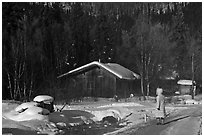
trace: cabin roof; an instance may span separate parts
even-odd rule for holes
[[[177,83],[177,84],[182,85],[192,85],[193,84],[192,80],[179,80]]]
[[[140,77],[140,76],[132,71],[118,64],[114,63],[103,63],[95,61],[93,62],[92,62],[82,66],[70,71],[59,76],[57,77],[60,78],[67,75],[76,74],[81,72],[85,72],[95,67],[103,68],[104,69],[108,71],[116,76],[121,79],[127,79],[132,80],[141,78]]]

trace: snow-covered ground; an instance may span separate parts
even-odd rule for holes
[[[19,121],[19,122],[8,119],[5,115],[9,114],[21,103],[17,102],[2,102],[2,114],[3,115],[2,122],[2,130],[3,134],[106,134],[106,133],[133,125],[148,121],[149,120],[154,119],[154,114],[156,110],[155,107],[155,100],[149,100],[145,101],[115,102],[102,100],[95,102],[85,102],[73,103],[70,105],[65,106],[62,112],[55,112],[51,113],[43,120],[39,120]],[[187,109],[183,106],[179,107],[175,107],[168,103],[166,107],[167,114],[172,114],[182,109]],[[63,105],[56,105],[56,108],[61,108]]]

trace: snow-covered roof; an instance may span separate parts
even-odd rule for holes
[[[114,63],[103,63],[95,61],[93,62],[92,62],[88,64],[82,66],[68,72],[59,76],[58,77],[58,78],[71,74],[84,71],[89,70],[91,68],[95,67],[99,67],[104,69],[108,71],[116,76],[121,79],[128,79],[132,80],[135,79],[139,79],[140,77],[139,75],[124,67],[118,64]]]
[[[192,85],[193,81],[192,83],[192,80],[179,80],[177,83],[177,84],[182,85]]]

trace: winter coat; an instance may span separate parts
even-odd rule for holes
[[[156,113],[156,117],[165,118],[166,113],[165,110],[165,99],[164,95],[162,95],[163,90],[160,88],[158,88],[156,92],[157,92],[156,102],[157,100],[156,106],[157,110]]]

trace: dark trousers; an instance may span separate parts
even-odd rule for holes
[[[157,125],[158,125],[162,124],[163,126],[164,122],[164,118],[163,117],[159,117],[155,119],[157,119]]]

